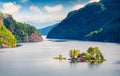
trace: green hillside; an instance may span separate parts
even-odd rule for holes
[[[0,47],[3,47],[3,45],[9,47],[16,47],[16,39],[15,38],[9,30],[0,22]]]
[[[87,41],[92,41],[107,42],[111,42],[120,43],[120,12],[120,0],[102,0],[98,2],[95,2],[88,4],[84,7],[80,9],[73,11],[69,13],[68,14],[66,18],[64,19],[55,27],[48,33],[47,38],[64,39],[80,40]]]
[[[7,14],[5,14],[3,20],[3,22],[7,29],[8,29],[12,32],[13,36],[14,34],[17,41],[18,42],[37,42],[42,41],[42,38],[40,34],[36,28],[28,24],[23,23],[19,22],[18,22],[14,19],[13,18],[11,15]]]

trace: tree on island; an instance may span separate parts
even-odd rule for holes
[[[80,50],[77,50],[73,49],[75,50],[71,50],[69,51],[70,59],[71,61],[76,62],[100,62],[104,61],[104,59],[103,55],[101,51],[98,47],[89,47],[86,54],[86,52],[84,52],[80,53]]]

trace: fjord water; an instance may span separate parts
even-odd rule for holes
[[[43,42],[31,43],[21,43],[22,46],[20,46],[16,48],[14,48],[0,49],[0,76],[119,76],[120,74],[120,44],[112,43],[91,42],[78,41],[68,40],[63,40],[49,39],[45,39],[45,36]],[[82,51],[86,51],[89,46],[97,46],[101,49],[106,60],[102,63],[97,64],[83,63],[70,63],[70,61],[68,60],[64,60],[60,61],[58,60],[54,60],[53,57],[55,57],[59,55],[60,54],[62,54],[64,57],[69,58],[69,50],[72,49],[79,49]]]

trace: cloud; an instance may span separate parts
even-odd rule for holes
[[[59,5],[52,6],[48,6],[48,5],[43,8],[49,13],[52,13],[59,12],[63,10],[63,5],[59,4]]]
[[[28,12],[30,9],[30,12],[17,14],[13,16],[14,18],[15,19],[20,22],[30,23],[31,24],[37,27],[38,28],[44,27],[48,25],[49,23],[49,25],[54,24],[60,21],[66,17],[67,13],[63,12],[59,12],[61,11],[62,11],[61,6],[62,5],[55,6],[57,7],[56,9],[54,5],[54,9],[53,8],[52,6],[52,13],[50,10],[49,12],[44,9],[46,8],[41,9],[38,7],[34,5],[32,5],[30,6]],[[61,8],[59,9],[58,7],[59,7]],[[48,5],[47,7],[49,7]],[[58,8],[59,10],[58,12]],[[62,7],[63,9],[63,6]],[[51,10],[51,7],[50,8]],[[53,11],[54,10],[54,13]]]
[[[21,7],[21,6],[16,4],[16,3],[9,2],[7,3],[3,3],[2,6],[3,7],[1,11],[4,13],[11,14],[15,14],[20,11]]]
[[[22,14],[16,15],[14,17],[15,19],[20,22],[24,22],[35,26],[35,27],[40,28],[44,27],[48,25],[51,25],[57,23],[63,19],[65,18],[66,14],[62,13],[57,14],[59,13],[53,14],[44,13],[40,15],[38,14],[33,14],[29,13],[31,14],[24,14],[20,15]]]
[[[25,3],[29,1],[30,0],[21,0],[22,3]]]
[[[88,0],[68,0],[72,3],[77,4],[78,3],[82,4],[86,4],[90,1]]]
[[[73,10],[77,10],[85,6],[86,4],[77,4],[73,6],[72,9]],[[87,5],[89,3],[95,2],[99,2],[101,0],[88,0]],[[80,1],[82,0],[77,0]]]
[[[35,14],[27,14],[29,15],[24,14],[20,15],[16,15],[14,16],[15,18],[16,19],[21,22],[34,21],[38,21],[42,23],[51,22],[55,22],[61,20],[65,17],[65,14],[61,13],[62,14],[41,14],[43,15]]]
[[[95,2],[99,2],[101,0],[89,0],[89,3]]]
[[[85,6],[86,5],[80,4],[76,4],[78,5],[74,5],[72,8],[72,10],[77,10]]]
[[[41,9],[36,6],[32,5],[31,4],[30,9],[33,13],[40,14],[42,14],[41,10],[39,10]]]

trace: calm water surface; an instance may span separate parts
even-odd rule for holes
[[[0,76],[120,76],[120,44],[110,43],[91,42],[75,41],[61,40],[57,40],[45,39],[45,37],[43,42],[33,43],[22,43],[20,44],[24,45],[16,48],[0,49]],[[98,46],[102,51],[106,60],[102,63],[98,64],[82,63],[70,63],[70,61],[69,60],[57,61],[59,60],[54,60],[53,57],[57,56],[61,53],[64,57],[69,58],[69,50],[72,49],[79,49],[82,51],[86,51],[89,46]]]

